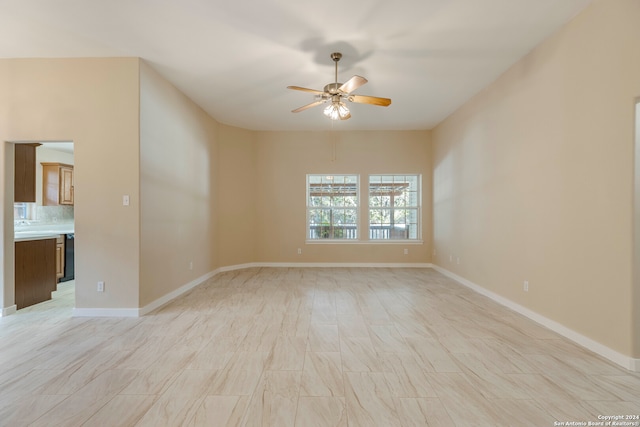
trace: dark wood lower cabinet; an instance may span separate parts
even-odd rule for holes
[[[19,309],[51,299],[51,292],[56,291],[56,238],[51,239],[15,242],[15,300],[17,309]]]

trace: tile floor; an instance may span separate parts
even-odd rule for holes
[[[596,422],[599,415],[640,415],[640,374],[629,372],[429,269],[345,268],[258,268],[222,273],[168,305],[142,318],[72,318],[73,283],[61,286],[54,299],[0,319],[0,426],[387,426],[552,426],[564,422]]]

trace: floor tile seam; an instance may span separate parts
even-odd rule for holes
[[[42,395],[70,395],[74,394],[81,389],[89,384],[101,375],[106,372],[113,368],[107,368],[96,372],[91,372],[91,377],[83,379],[76,384],[74,390],[69,393],[45,393]],[[61,376],[65,374],[65,379],[69,380],[74,374],[82,369],[81,367],[76,369],[70,374],[66,375],[66,370],[62,370],[57,376],[48,382],[54,381]],[[45,384],[40,387],[47,387]]]
[[[338,330],[338,348],[340,368],[340,372],[342,379],[342,384],[341,388],[342,396],[346,399],[346,392],[345,379],[344,377],[345,373],[343,360],[343,356],[342,341],[340,331],[340,327],[339,322],[336,323]],[[346,409],[346,401],[345,402],[345,411]]]
[[[370,372],[358,372],[361,374],[381,374],[383,380],[386,387],[386,391],[394,411],[395,411],[395,418],[398,419],[400,412],[394,398],[393,393],[388,381],[387,376],[385,371],[378,372],[372,371]],[[346,389],[345,391],[345,400],[346,398]],[[355,395],[355,389],[354,392]],[[345,383],[346,385],[346,380]],[[347,410],[348,412],[348,407]]]
[[[109,398],[104,398],[104,403],[95,410],[90,414],[87,414],[86,417],[79,425],[83,426],[90,419],[119,394],[114,392]],[[74,392],[74,393],[67,395],[67,397],[51,408],[35,420],[32,421],[30,425],[36,424],[39,420],[47,416],[51,412],[55,410],[62,405],[67,401],[73,397],[78,391]],[[126,385],[121,388],[122,391]]]
[[[205,401],[207,396],[205,394],[204,396],[200,396],[194,399],[194,402],[187,408],[183,408],[186,413],[187,413],[188,417],[182,421],[181,425],[190,425],[192,420],[194,419],[198,411]],[[143,418],[142,417],[133,425],[135,426]],[[151,405],[149,409],[150,410],[153,405]],[[148,412],[146,410],[145,414]]]
[[[71,398],[72,394],[68,395],[62,400],[48,410],[46,411],[37,418],[30,423],[29,425],[33,425],[34,424],[51,412],[56,408],[61,405],[66,401]]]
[[[38,371],[52,371],[56,372],[54,376],[61,374],[64,370],[34,369],[29,369],[10,379],[4,383],[0,384],[0,396],[1,396],[9,391],[9,393],[14,392],[16,388],[12,389],[8,388],[13,385],[19,386],[23,378],[28,376],[33,373],[34,375],[38,373]],[[43,383],[41,383],[31,389],[30,392],[26,393],[28,395],[33,395],[33,391],[37,390],[43,386]],[[18,386],[17,389],[21,389]]]
[[[159,399],[159,395],[156,394],[154,398],[145,411],[140,413],[132,422],[129,426],[136,426],[150,410],[155,404]],[[146,395],[134,394],[130,395],[124,394],[119,394],[116,396],[152,396],[150,395]],[[84,427],[91,419],[90,417],[81,427]],[[88,425],[88,427],[93,427],[90,425]],[[94,416],[97,412],[97,410],[94,414]]]
[[[301,371],[300,378],[300,382],[298,385],[298,390],[297,394],[295,398],[296,399],[295,408],[293,416],[293,423],[294,427],[296,423],[299,406],[300,397],[302,389],[302,378],[304,370],[304,361],[303,364],[303,370]],[[305,359],[306,361],[306,356]]]
[[[480,408],[482,415],[492,420],[494,425],[504,425],[499,415],[499,411],[491,405],[484,405],[484,402],[476,400],[475,401],[467,402],[467,405],[472,405],[472,408],[475,409]],[[454,422],[460,417],[454,416],[458,413],[453,413],[447,409],[446,400],[442,401],[442,399],[451,399],[454,397],[448,396],[443,396],[441,400],[450,417]],[[490,401],[483,396],[480,397],[488,403]]]
[[[261,371],[256,382],[253,387],[253,389],[249,395],[248,394],[249,398],[240,425],[245,426],[248,422],[246,419],[250,411],[251,405],[256,393],[256,391],[264,375],[265,371],[265,364],[263,361]]]
[[[449,419],[455,423],[455,418],[450,409],[444,403],[440,397],[435,398],[437,399],[440,404],[441,407],[443,408]]]
[[[90,427],[91,425],[87,423],[97,414],[105,407],[114,399],[118,396],[128,396],[121,394],[116,394],[107,402],[102,407],[95,411],[93,413],[90,417],[81,424],[81,427],[88,426]],[[142,412],[131,424],[133,426],[137,425],[140,420],[146,415],[156,402],[160,396],[156,396],[156,397],[153,401],[149,406],[146,411]],[[144,395],[135,395],[138,396],[146,396]]]
[[[617,396],[609,390],[606,391],[616,398],[612,399],[586,399],[580,396],[576,395],[575,391],[565,386],[569,379],[565,377],[561,378],[557,378],[557,381],[550,377],[548,373],[540,373],[539,375],[543,377],[546,382],[558,388],[569,397],[576,399],[580,401],[605,401],[609,402],[618,401],[623,401],[619,396]],[[586,378],[583,374],[579,377]],[[561,383],[562,385],[557,384]],[[556,374],[553,375],[556,376]]]

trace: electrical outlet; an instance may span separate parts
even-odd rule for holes
[[[100,281],[98,282],[97,283],[97,292],[104,292],[104,281]]]
[[[460,264],[460,259],[458,256],[456,259],[457,264]]]
[[[300,248],[297,249],[297,254],[300,255],[302,254],[302,249]]]
[[[526,280],[525,279],[523,286],[523,290],[526,292],[530,291],[529,290],[529,282]]]
[[[193,270],[193,261],[190,261],[189,266],[189,270]]]
[[[409,253],[409,252],[408,248],[405,248],[404,251],[404,255],[408,255]]]
[[[451,262],[453,261],[453,257],[452,254],[450,254],[449,259],[450,263]]]

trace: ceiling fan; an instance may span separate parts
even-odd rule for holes
[[[333,120],[344,120],[349,119],[351,115],[344,101],[382,106],[387,106],[391,104],[391,99],[362,95],[358,95],[350,93],[369,81],[363,77],[355,75],[349,79],[345,84],[338,83],[338,63],[342,56],[341,52],[335,52],[330,55],[335,64],[335,82],[327,84],[322,91],[296,86],[288,86],[287,89],[298,90],[315,94],[315,101],[311,103],[293,110],[292,113],[297,113],[324,103],[330,103],[324,110],[324,114]]]

